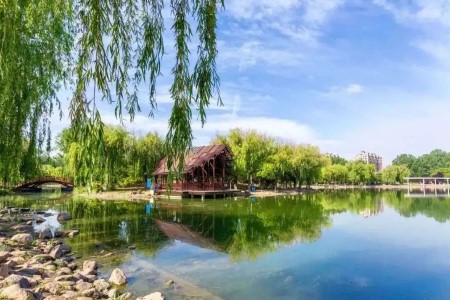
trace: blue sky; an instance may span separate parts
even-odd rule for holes
[[[350,159],[361,150],[379,153],[388,164],[399,153],[422,154],[436,148],[450,150],[449,135],[450,119],[450,0],[225,0],[226,8],[219,16],[218,41],[219,46],[218,69],[221,80],[221,93],[224,104],[223,108],[212,105],[208,111],[208,121],[202,129],[198,121],[194,122],[195,145],[207,144],[216,133],[223,133],[235,127],[256,129],[285,140],[318,145],[323,152],[332,152]],[[131,123],[126,123],[127,129],[142,134],[155,130],[164,134],[172,103],[168,92],[173,55],[172,33],[168,30],[165,35],[167,55],[163,62],[163,77],[158,80],[158,110],[153,118],[148,118],[147,91],[143,85],[141,91],[143,112]],[[117,124],[112,108],[106,105],[102,107],[105,122]],[[67,118],[53,122],[54,132],[67,125]],[[167,23],[170,29],[170,13],[166,11]],[[195,54],[195,40],[191,51]]]

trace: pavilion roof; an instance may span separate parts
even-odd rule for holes
[[[205,163],[218,156],[223,154],[230,155],[231,153],[226,145],[208,145],[210,146],[193,147],[191,151],[185,156],[184,163],[183,173],[188,173],[197,167],[201,166]],[[152,175],[165,175],[169,173],[167,166],[167,157],[166,157],[159,161]]]

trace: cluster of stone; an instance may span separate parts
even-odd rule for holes
[[[32,222],[41,222],[43,218],[36,214],[22,215],[23,211],[18,210],[14,215],[9,211],[0,211],[0,299],[29,300],[52,300],[75,299],[79,300],[100,299],[126,299],[157,300],[164,299],[161,293],[154,293],[137,299],[131,292],[122,292],[127,282],[127,277],[121,269],[114,269],[108,280],[101,278],[97,275],[98,263],[92,260],[86,260],[81,265],[77,264],[76,257],[70,246],[63,242],[63,237],[73,237],[78,234],[77,230],[60,231],[52,232],[48,227],[37,233],[33,229]],[[57,219],[61,222],[69,220],[70,216],[65,213],[58,215]]]

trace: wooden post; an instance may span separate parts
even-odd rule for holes
[[[224,188],[225,174],[226,163],[226,159],[225,156],[222,160],[222,188]],[[231,188],[231,182],[230,184],[230,190]]]
[[[215,192],[215,170],[216,166],[215,161],[215,156],[213,159],[213,189]]]

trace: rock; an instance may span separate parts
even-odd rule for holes
[[[155,293],[150,294],[146,296],[137,298],[136,300],[164,300],[164,299],[163,295],[159,292],[155,292]]]
[[[94,288],[92,288],[87,290],[81,291],[81,295],[85,297],[91,297],[97,299],[102,297],[102,295]]]
[[[50,253],[50,256],[54,258],[54,259],[59,258],[64,254],[70,252],[71,250],[70,246],[64,245],[65,244],[61,244],[56,246],[55,246]]]
[[[112,283],[117,285],[121,285],[126,284],[127,280],[127,279],[124,273],[121,269],[117,268],[115,269],[114,269],[108,281]]]
[[[53,236],[50,228],[46,228],[42,230],[39,235],[39,238],[44,239],[51,239]]]
[[[31,244],[31,243],[33,239],[31,234],[27,233],[20,233],[22,234],[17,234],[12,237],[11,240],[17,243],[22,245],[26,245]]]
[[[32,294],[28,291],[22,288],[21,288],[19,284],[15,284],[3,289],[2,289],[0,294],[3,298],[17,300],[33,300],[34,298]]]
[[[54,235],[54,237],[62,237],[63,236],[63,232],[59,230],[55,230]]]
[[[10,273],[10,266],[6,264],[2,264],[0,267],[0,276],[4,278],[8,277]]]
[[[33,256],[33,259],[38,262],[43,263],[50,261],[52,261],[54,258],[51,256],[47,254],[40,254]]]
[[[93,300],[93,298],[89,297],[77,297],[76,300]]]
[[[16,273],[20,275],[27,276],[37,275],[41,273],[40,272],[37,268],[23,268],[16,271]]]
[[[67,213],[59,213],[57,216],[57,220],[63,222],[65,222],[71,220],[71,216]]]
[[[74,262],[67,265],[69,266],[66,266],[72,270],[72,271],[78,268],[77,264]]]
[[[107,295],[109,298],[116,299],[118,297],[118,293],[117,289],[113,288],[114,289],[109,290]]]
[[[25,263],[25,259],[23,257],[17,256],[19,257],[11,257],[10,259],[10,263],[11,261],[15,263],[15,265],[20,265],[24,263]]]
[[[67,290],[71,290],[71,289],[74,284],[74,282],[68,281],[60,281],[56,282],[52,282],[46,283],[43,287],[44,290],[49,292],[55,295],[57,294],[61,294],[65,291]]]
[[[90,260],[86,260],[88,261],[84,261],[83,265],[82,274],[85,275],[91,275],[96,274],[96,270],[98,267],[98,265],[96,261]]]
[[[67,235],[68,237],[72,238],[80,233],[79,232],[78,230],[72,230],[68,232]]]
[[[30,288],[31,286],[31,285],[29,281],[26,277],[15,274],[12,274],[8,276],[4,281],[8,286],[13,285],[19,285],[20,288]]]
[[[104,279],[98,279],[93,282],[93,286],[100,292],[106,295],[107,295],[108,290],[110,286],[110,284]]]
[[[68,299],[62,296],[52,295],[51,295],[46,297],[45,296],[44,300],[63,300]]]
[[[29,225],[18,224],[13,226],[10,228],[16,232],[27,233],[31,233],[35,230],[33,230],[33,226]]]
[[[56,277],[55,276],[54,281],[71,281],[75,282],[79,279],[71,275],[61,275]]]
[[[76,283],[75,288],[78,291],[82,291],[87,290],[93,288],[93,284],[88,282],[80,281]]]
[[[10,257],[10,253],[5,251],[0,251],[0,263],[1,263],[5,262],[8,257]]]
[[[57,272],[57,274],[58,276],[63,275],[68,275],[72,274],[72,270],[70,268],[66,267],[64,267],[60,268]]]
[[[73,299],[77,297],[78,295],[78,293],[73,291],[67,291],[61,296],[65,299]]]
[[[173,285],[174,284],[174,280],[169,280],[165,283],[168,285]]]

